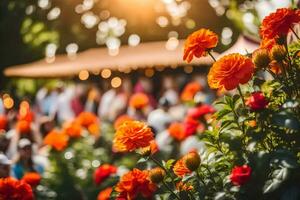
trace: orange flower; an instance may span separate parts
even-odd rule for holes
[[[25,183],[24,181],[20,181],[10,177],[6,178],[4,178],[0,179],[0,199],[3,200],[33,200],[34,198],[34,196],[31,188],[29,184]]]
[[[18,121],[16,125],[16,129],[22,134],[28,134],[31,130],[31,125],[29,121],[25,120],[22,120]]]
[[[290,30],[291,27],[293,27],[293,24],[298,23],[300,22],[300,10],[294,10],[290,8],[281,8],[276,10],[276,12],[272,13],[266,17],[264,19],[260,28],[260,34],[262,38],[272,39],[276,37],[285,36],[287,35]]]
[[[81,136],[82,127],[81,126],[78,122],[74,121],[73,122],[65,123],[63,127],[65,128],[63,128],[64,134],[65,132],[68,136],[72,137],[77,138]]]
[[[120,125],[117,129],[114,138],[113,143],[113,147],[115,150],[120,152],[133,151],[139,148],[146,147],[150,145],[150,143],[154,138],[153,134],[151,130],[145,123],[137,121],[127,121]]]
[[[48,145],[55,149],[55,150],[60,151],[64,150],[68,144],[68,136],[62,132],[59,132],[55,130],[53,130],[49,133],[48,133],[44,139],[44,144]]]
[[[6,130],[8,122],[7,117],[4,115],[0,115],[0,130],[3,130],[1,129]]]
[[[269,39],[267,38],[263,38],[260,44],[260,48],[263,49],[267,49],[269,51],[271,50],[273,46],[277,44],[276,39],[276,38]]]
[[[122,124],[126,121],[133,121],[133,118],[129,116],[124,114],[124,115],[119,116],[115,121],[114,124],[114,128],[116,129]]]
[[[156,142],[154,141],[156,140],[152,140],[151,142],[150,140],[150,145],[146,147],[141,148],[141,155],[146,156],[152,155],[154,154],[159,150]]]
[[[91,135],[95,136],[99,136],[100,134],[100,126],[96,123],[92,123],[94,124],[90,124],[88,127],[88,130]]]
[[[184,132],[184,127],[183,123],[175,122],[171,124],[168,129],[169,134],[175,139],[179,141],[181,141],[185,139],[186,137],[185,130]]]
[[[186,85],[183,90],[181,94],[181,100],[184,101],[191,101],[193,100],[196,93],[202,90],[202,87],[198,82],[194,81],[195,82],[191,82]]]
[[[33,187],[37,187],[35,186],[39,185],[40,181],[41,181],[41,177],[38,173],[32,172],[28,173],[27,173],[23,176],[22,180],[24,181]]]
[[[181,181],[179,181],[176,185],[176,189],[179,191],[190,191],[194,189],[193,186],[187,183],[185,183]]]
[[[148,105],[149,103],[149,99],[147,95],[143,93],[138,93],[134,94],[130,97],[129,102],[130,107],[137,109],[142,109]]]
[[[178,176],[182,178],[183,177],[188,174],[189,174],[193,172],[191,171],[185,166],[184,162],[184,158],[182,158],[178,160],[175,164],[173,168],[173,172]]]
[[[270,69],[273,73],[277,74],[281,74],[282,72],[280,65],[280,64],[275,61],[272,61],[270,65]]]
[[[92,113],[88,112],[83,112],[81,113],[80,113],[76,120],[77,120],[78,123],[82,126],[88,128],[88,126],[92,125],[90,124],[98,123],[98,119],[96,115]]]
[[[185,43],[184,50],[184,54],[183,59],[187,61],[188,63],[191,62],[194,56],[198,58],[199,58],[206,55],[209,50],[217,46],[218,40],[218,36],[213,32],[207,29],[201,29],[191,34],[187,39]]]
[[[149,180],[148,175],[149,175],[148,171],[142,171],[138,169],[133,169],[133,170],[127,173],[123,176],[121,178],[115,189],[119,194],[119,195],[116,200],[126,200],[124,199],[131,200],[135,199],[140,195],[145,198],[150,198],[156,190],[156,186]]]
[[[109,187],[101,191],[100,192],[98,195],[97,200],[110,200],[110,196],[113,190],[112,187]]]
[[[95,170],[94,175],[94,182],[98,185],[99,185],[112,174],[115,174],[117,171],[117,167],[116,167],[112,165],[106,164],[104,164],[102,165]]]
[[[254,71],[254,65],[251,60],[251,59],[245,56],[238,54],[230,54],[228,55],[223,57],[213,64],[213,65],[210,69],[208,76],[208,83],[211,88],[216,89],[223,89],[230,90],[234,89],[240,84],[244,84],[248,82],[251,78]]]

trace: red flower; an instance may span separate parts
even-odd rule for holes
[[[95,172],[94,173],[94,182],[98,185],[100,184],[112,174],[115,174],[117,170],[117,168],[115,166],[107,164],[105,164],[97,168]]]
[[[273,38],[287,35],[287,34],[293,26],[293,24],[298,23],[300,22],[300,10],[294,10],[290,8],[281,8],[276,10],[276,12],[270,14],[269,16],[265,17],[260,28],[260,32],[262,39],[266,38],[271,39]]]
[[[97,197],[97,200],[110,200],[110,196],[113,190],[112,187],[109,187],[101,191],[100,192]]]
[[[259,91],[257,92],[253,92],[246,102],[246,105],[252,109],[250,110],[254,110],[255,111],[265,109],[268,104],[268,102],[265,97],[263,93]]]
[[[152,183],[149,179],[149,172],[147,171],[142,171],[138,169],[133,169],[133,170],[127,173],[123,176],[121,178],[115,189],[118,193],[119,191],[119,197],[118,195],[117,200],[130,200],[137,199],[137,197],[141,195],[142,197],[147,198],[151,198],[156,188],[155,184]]]
[[[41,177],[38,173],[32,172],[28,173],[27,173],[23,176],[22,180],[24,181],[33,187],[37,187],[35,186],[39,185],[40,181],[41,181]]]
[[[244,165],[242,166],[235,166],[232,170],[230,177],[231,182],[235,185],[237,185],[239,186],[244,184],[249,181],[250,177],[251,177],[251,173],[252,169],[248,165]]]
[[[3,130],[1,129],[6,130],[8,121],[6,116],[4,115],[0,115],[0,130]]]
[[[189,110],[187,115],[189,115],[187,116],[195,119],[198,119],[207,114],[211,114],[215,112],[215,110],[211,105],[203,104],[203,105],[193,108]]]
[[[183,123],[184,126],[184,130],[186,137],[190,136],[195,134],[199,125],[200,125],[200,122],[190,117],[186,117]]]
[[[33,200],[34,198],[32,190],[29,184],[25,183],[27,182],[17,180],[13,178],[9,177],[10,178],[6,178],[0,179],[0,199],[3,200]]]

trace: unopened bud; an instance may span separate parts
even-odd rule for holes
[[[283,47],[285,46],[279,45],[275,45],[271,50],[271,57],[272,59],[278,61],[276,62],[281,62],[286,58],[287,54],[287,52],[285,48]]]
[[[269,55],[269,53],[267,49],[260,49],[256,50],[253,54],[253,63],[255,64],[256,68],[260,69],[267,68],[269,65],[271,61],[271,59]]]
[[[184,156],[184,158],[183,158],[185,166],[190,170],[193,171],[197,170],[201,162],[201,160],[199,154],[197,152],[193,151],[194,152],[191,152]]]
[[[164,170],[162,168],[158,167],[155,168],[150,170],[149,175],[149,179],[150,177],[151,182],[158,184],[158,183],[162,182],[165,176],[166,175]]]

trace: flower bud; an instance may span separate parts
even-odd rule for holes
[[[149,173],[149,177],[151,181],[152,182],[157,184],[163,181],[164,178],[166,174],[165,175],[165,171],[161,168],[160,167],[156,167],[156,168],[150,170]]]
[[[283,47],[285,46],[279,45],[275,45],[271,50],[271,57],[272,59],[278,61],[276,62],[281,62],[286,58],[287,54],[287,52],[285,48]]]
[[[258,69],[267,68],[269,65],[271,61],[268,50],[266,49],[260,49],[256,50],[253,54],[253,62]]]
[[[158,147],[155,141],[156,140],[152,140],[152,142],[151,140],[149,146],[141,148],[138,153],[140,153],[143,157],[147,157],[154,154],[158,151]]]
[[[184,156],[183,160],[185,165],[189,170],[193,171],[197,170],[201,162],[201,160],[199,154],[195,151],[191,151],[193,152],[190,152],[186,155]]]

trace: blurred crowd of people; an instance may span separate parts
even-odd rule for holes
[[[21,99],[19,104],[10,109],[6,109],[1,99],[0,104],[0,178],[11,176],[20,179],[28,172],[35,172],[41,174],[45,171],[45,168],[49,165],[43,142],[43,138],[54,128],[61,125],[65,122],[70,121],[83,112],[90,112],[95,114],[101,119],[101,123],[115,123],[120,116],[147,122],[156,135],[156,139],[158,146],[164,148],[167,152],[169,139],[169,135],[166,131],[172,122],[181,121],[185,119],[189,107],[185,105],[192,99],[201,104],[208,105],[215,99],[215,94],[207,88],[205,76],[197,75],[191,79],[187,80],[181,77],[164,76],[159,84],[159,91],[154,86],[153,80],[141,76],[134,84],[129,78],[123,78],[121,87],[115,88],[106,85],[102,85],[94,83],[87,83],[59,84],[53,88],[43,87],[39,89],[34,97],[30,99]],[[182,145],[190,147],[195,146],[194,142],[199,140],[193,140]]]

